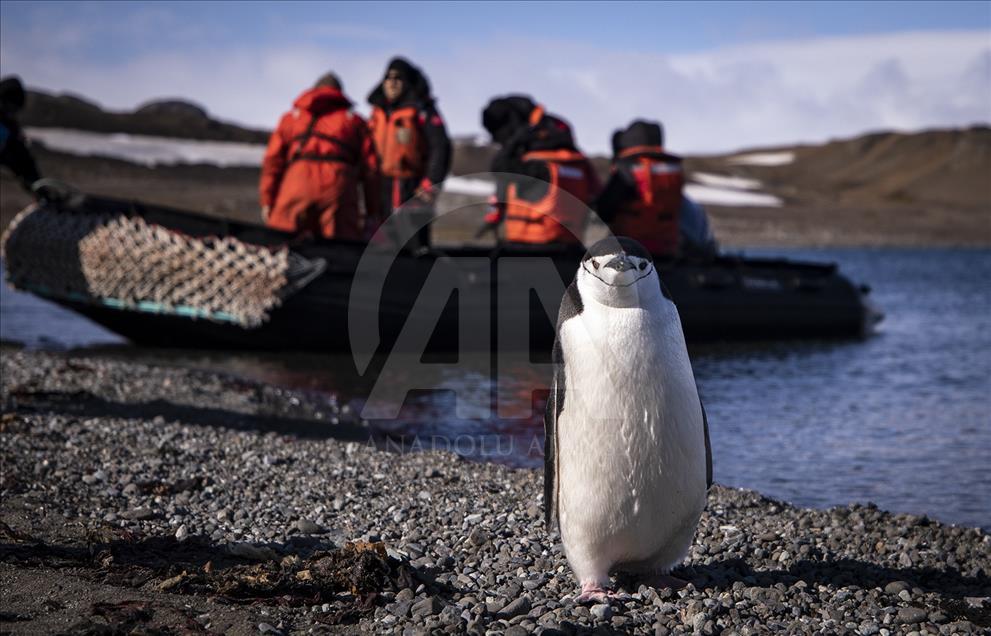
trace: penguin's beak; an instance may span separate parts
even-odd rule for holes
[[[634,264],[629,260],[625,254],[622,254],[615,257],[605,264],[604,267],[614,269],[621,273],[635,268]]]

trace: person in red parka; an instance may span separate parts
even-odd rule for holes
[[[270,228],[298,233],[309,232],[316,236],[353,240],[366,240],[381,222],[380,167],[373,140],[365,120],[350,110],[352,104],[342,93],[340,81],[329,72],[294,101],[294,109],[285,114],[271,137],[263,160],[260,183],[260,199],[263,219]],[[363,220],[359,204],[359,182],[363,193],[365,215]]]

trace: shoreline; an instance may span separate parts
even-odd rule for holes
[[[981,529],[947,525],[921,516],[887,513],[867,504],[806,510],[745,490],[714,486],[686,566],[675,572],[693,584],[678,592],[622,582],[629,599],[590,607],[573,604],[578,589],[556,538],[543,530],[539,471],[479,463],[436,451],[400,454],[378,450],[354,414],[330,401],[315,403],[302,394],[216,373],[103,359],[17,350],[5,344],[0,351],[3,449],[0,557],[0,623],[12,633],[175,628],[232,633],[533,633],[682,633],[847,632],[865,634],[979,633],[991,625],[991,537]]]

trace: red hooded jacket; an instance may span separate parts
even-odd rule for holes
[[[327,87],[317,87],[304,92],[294,103],[294,109],[284,115],[270,139],[262,165],[260,184],[260,204],[271,208],[266,222],[270,227],[293,232],[309,231],[322,237],[361,240],[381,221],[380,178],[379,163],[372,138],[364,120],[350,110],[351,103],[339,90]],[[367,217],[363,224],[359,209],[358,184],[363,188]]]

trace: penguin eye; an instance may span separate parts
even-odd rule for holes
[[[597,270],[600,266],[598,262],[597,262],[593,259],[591,259],[591,262],[593,266],[593,268]]]
[[[643,271],[647,268],[648,262],[644,260],[639,265],[639,271]]]

